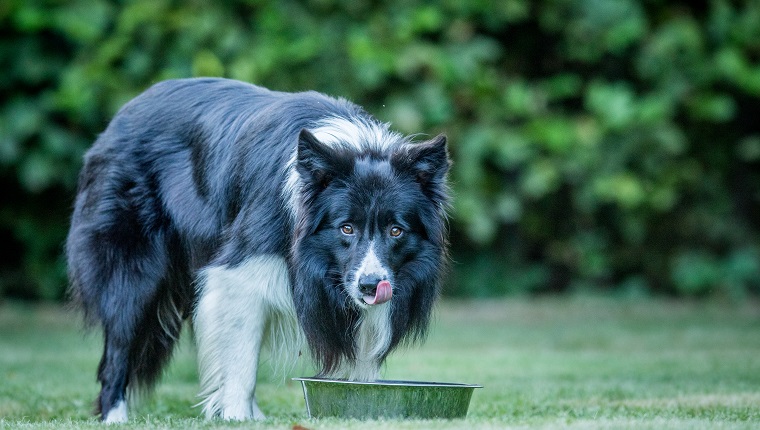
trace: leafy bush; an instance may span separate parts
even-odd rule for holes
[[[35,1],[7,0],[0,9],[0,97],[0,178],[6,191],[0,201],[0,235],[5,238],[0,293],[47,298],[62,298],[65,282],[61,252],[81,156],[117,109],[152,83],[162,79],[193,76],[227,76],[282,90],[315,89],[354,100],[404,132],[448,133],[455,162],[451,177],[456,196],[452,224],[454,268],[449,294],[492,295],[512,292],[599,288],[654,291],[693,295],[718,291],[737,297],[760,291],[760,168],[760,44],[760,4],[752,1],[670,2],[615,0],[392,1],[374,2],[351,0],[188,2],[141,0],[117,4],[103,0]]]

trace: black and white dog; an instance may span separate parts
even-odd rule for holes
[[[185,318],[191,317],[196,340],[205,415],[234,419],[264,418],[254,397],[260,348],[265,338],[274,336],[274,347],[297,355],[303,337],[323,376],[363,380],[375,379],[387,354],[400,343],[423,338],[447,257],[447,175],[449,160],[443,135],[418,144],[396,133],[352,103],[313,92],[283,93],[225,79],[189,79],[160,82],[124,106],[86,155],[66,246],[72,295],[90,322],[103,325],[104,350],[97,374],[102,385],[96,409],[105,422],[127,421],[127,389],[153,386],[170,357]]]

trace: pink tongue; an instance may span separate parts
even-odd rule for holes
[[[378,282],[374,296],[366,295],[363,298],[366,303],[370,305],[376,305],[384,303],[390,300],[392,296],[392,290],[390,282],[386,280]]]

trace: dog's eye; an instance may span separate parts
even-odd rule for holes
[[[399,237],[403,234],[403,230],[400,227],[394,226],[390,228],[390,236],[395,238]]]
[[[342,225],[340,228],[341,232],[346,235],[353,235],[354,231],[353,226],[346,224],[347,225]]]

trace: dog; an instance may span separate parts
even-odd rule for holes
[[[444,134],[422,142],[397,133],[351,102],[314,92],[285,93],[227,79],[201,78],[159,82],[123,106],[84,156],[66,247],[71,296],[90,324],[103,326],[104,348],[97,374],[101,387],[95,411],[107,423],[128,421],[127,392],[154,387],[170,357],[185,320],[191,320],[197,352],[204,415],[233,420],[264,419],[254,396],[261,344],[268,339],[286,357],[298,356],[302,338],[321,376],[357,380],[376,380],[382,363],[397,345],[423,340],[447,264],[448,230],[447,224],[449,155]]]

